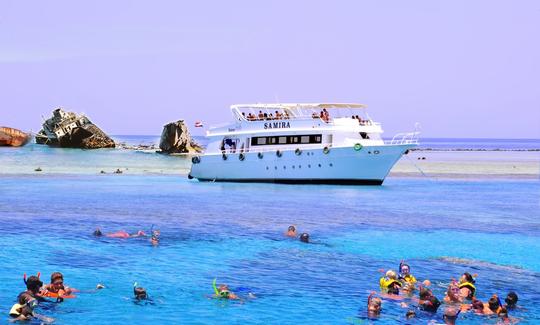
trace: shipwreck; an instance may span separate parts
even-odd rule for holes
[[[31,134],[22,131],[14,128],[6,127],[0,127],[0,146],[9,146],[16,147],[23,146],[28,143],[31,138]]]
[[[89,118],[83,114],[78,114],[71,112],[67,112],[58,107],[53,112],[53,116],[43,122],[43,128],[35,135],[36,143],[68,148],[96,149],[101,148],[115,148],[115,142],[97,126],[91,122]]]

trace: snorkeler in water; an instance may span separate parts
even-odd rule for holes
[[[380,283],[380,287],[383,292],[388,292],[390,288],[390,290],[392,294],[398,294],[394,292],[396,291],[396,288],[399,294],[399,288],[403,285],[397,279],[397,275],[395,271],[391,270],[388,270],[385,274],[385,276],[380,278],[379,285]],[[384,272],[384,269],[380,271]]]
[[[212,297],[219,299],[238,300],[240,299],[236,294],[232,292],[226,284],[222,284],[218,287],[217,288],[216,283],[217,279],[214,279],[212,284],[213,286],[214,292],[214,296]]]
[[[150,241],[153,246],[157,246],[159,244],[160,238],[160,230],[152,230],[151,234],[152,233]]]
[[[103,234],[100,228],[97,228],[93,233],[94,236],[99,237],[106,236],[104,237],[113,238],[126,238],[141,237],[145,237],[146,235],[144,231],[140,230],[133,234],[129,234],[129,233],[123,230],[122,230],[112,233]]]
[[[456,309],[452,307],[447,307],[449,308],[446,308],[443,315],[443,319],[446,325],[455,325],[455,323],[461,311],[460,309]]]
[[[367,311],[368,317],[373,318],[379,316],[382,310],[382,302],[381,298],[377,297],[375,297],[375,292],[373,292],[368,296],[367,307]]]
[[[67,297],[69,298],[73,298],[72,294],[77,290],[68,286],[64,284],[63,274],[59,272],[55,272],[51,274],[51,283],[44,286],[40,294],[47,297],[51,297],[56,298],[60,301]]]
[[[403,284],[405,283],[409,283],[413,285],[417,282],[416,278],[410,273],[410,266],[403,261],[401,261],[399,265],[399,279]]]
[[[27,278],[24,275],[24,279],[27,289],[27,290],[19,294],[17,299],[17,303],[12,306],[9,313],[10,317],[15,320],[31,320],[32,318],[36,318],[46,323],[52,323],[54,319],[37,314],[34,310],[38,305],[40,301],[46,301],[39,294],[43,284],[39,277],[39,272],[37,276],[31,276]]]
[[[149,298],[146,289],[138,286],[137,282],[136,281],[133,285],[134,298],[138,301],[144,300],[148,300]]]
[[[470,274],[470,273],[466,272],[460,277],[459,281],[458,286],[460,290],[460,296],[464,299],[470,300],[474,297],[476,292],[475,281],[474,277]]]
[[[297,236],[297,232],[295,227],[296,226],[292,225],[290,227],[289,225],[287,232],[285,234],[286,236],[291,237],[295,237]]]
[[[443,300],[444,300],[445,303],[460,303],[463,301],[463,297],[460,294],[460,289],[458,284],[454,279],[449,285],[445,296]]]
[[[309,243],[310,237],[308,233],[302,233],[299,238],[301,242],[305,243]]]

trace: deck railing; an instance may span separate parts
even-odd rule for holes
[[[409,132],[407,133],[399,133],[394,136],[391,141],[386,141],[386,144],[394,145],[411,144],[418,144],[418,138],[419,132]]]

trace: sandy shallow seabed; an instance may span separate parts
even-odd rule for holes
[[[425,175],[432,177],[459,178],[519,178],[536,179],[540,178],[540,152],[536,151],[429,151],[414,151],[402,157],[392,170],[389,176],[404,177],[416,177]],[[423,157],[427,159],[418,159]]]

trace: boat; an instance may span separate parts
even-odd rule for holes
[[[382,137],[383,130],[380,123],[372,120],[368,114],[366,105],[353,103],[289,103],[287,104],[243,104],[230,106],[233,121],[227,124],[210,128],[206,133],[208,144],[204,154],[192,156],[192,165],[188,178],[203,181],[226,182],[262,182],[296,184],[338,184],[361,185],[381,185],[392,168],[402,155],[418,145],[418,132],[398,133],[390,140],[385,141]]]
[[[28,143],[31,138],[31,134],[22,131],[14,128],[6,127],[0,127],[0,146],[7,146],[18,147],[23,146]]]

